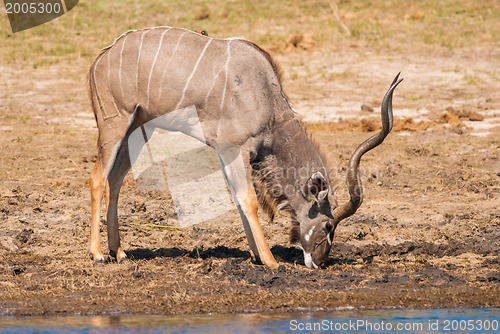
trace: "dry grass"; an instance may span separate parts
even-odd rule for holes
[[[210,36],[219,37],[241,36],[278,51],[283,51],[290,36],[297,34],[310,34],[314,36],[319,46],[326,49],[361,47],[370,49],[376,52],[402,52],[446,48],[457,48],[498,43],[500,38],[500,5],[496,0],[474,1],[467,0],[453,1],[388,1],[384,0],[368,1],[341,0],[335,8],[335,0],[305,1],[284,0],[270,2],[240,1],[228,2],[219,0],[189,1],[150,1],[146,3],[128,0],[109,2],[90,0],[78,4],[71,12],[49,23],[19,33],[13,34],[7,20],[0,20],[0,40],[2,44],[0,57],[6,64],[31,64],[35,67],[83,59],[87,64],[100,49],[110,43],[124,31],[151,26],[166,25],[183,27],[194,30],[207,30]]]

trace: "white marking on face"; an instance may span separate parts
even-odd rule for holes
[[[327,240],[330,245],[332,245],[332,233],[327,233]]]
[[[309,241],[312,234],[315,228],[315,226],[313,226],[305,236],[306,237],[304,237],[306,241]]]
[[[306,253],[304,250],[304,259],[305,265],[309,268],[319,269],[318,268],[318,266],[313,262],[311,253]]]

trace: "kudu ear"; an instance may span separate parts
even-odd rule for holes
[[[306,184],[306,193],[308,196],[308,198],[311,198],[320,205],[323,204],[327,197],[329,189],[328,184],[325,178],[321,172],[315,172],[309,179]]]

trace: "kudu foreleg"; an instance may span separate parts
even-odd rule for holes
[[[235,160],[234,154],[218,151],[223,168],[224,174],[228,182],[235,203],[239,211],[244,227],[245,232],[254,260],[272,268],[277,268],[278,265],[271,252],[267,243],[257,215],[258,205],[257,198],[251,176],[251,166],[243,161],[249,161],[247,154],[241,152]],[[233,159],[224,159],[229,156]]]
[[[258,205],[255,190],[252,184],[248,184],[248,188],[249,190],[244,198],[239,202],[244,204],[239,206],[238,206],[248,240],[254,257],[257,262],[261,262],[271,268],[277,268],[278,265],[270,250],[266,240],[258,218]]]

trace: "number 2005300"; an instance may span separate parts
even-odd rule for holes
[[[498,320],[467,320],[469,321],[463,320],[445,320],[443,324],[444,325],[443,330],[446,331],[455,331],[459,330],[463,331],[470,330],[474,330],[497,331],[499,327],[499,323]]]
[[[45,3],[41,2],[37,3],[33,2],[28,3],[22,2],[24,3],[13,3],[7,2],[5,5],[7,15],[8,14],[36,14],[36,13],[40,14],[61,13],[62,7],[60,3]]]

